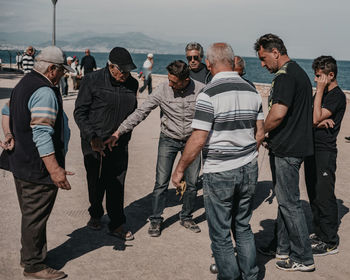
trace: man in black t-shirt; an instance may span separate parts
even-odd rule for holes
[[[271,88],[269,99],[269,112],[265,121],[265,130],[268,134],[268,143],[270,154],[271,169],[273,176],[274,187],[278,203],[277,232],[277,246],[276,255],[284,259],[276,263],[277,268],[289,271],[314,271],[315,268],[305,216],[301,204],[299,186],[299,169],[305,157],[313,154],[312,115],[312,86],[306,73],[299,65],[288,57],[286,48],[283,42],[278,36],[271,34],[265,34],[257,40],[254,47],[261,61],[261,65],[275,75]]]
[[[83,70],[84,74],[85,75],[91,72],[92,72],[97,69],[97,67],[95,59],[91,54],[90,56],[90,50],[88,49],[85,50],[85,55],[82,59],[81,64],[81,69]]]
[[[337,233],[338,229],[338,207],[334,191],[335,187],[335,178],[337,151],[336,139],[339,131],[346,107],[346,99],[345,95],[338,85],[336,80],[337,72],[337,65],[335,59],[330,56],[320,56],[314,60],[312,67],[315,73],[315,81],[317,84],[313,110],[314,137],[315,155],[305,159],[305,177],[310,204],[313,215],[313,219],[314,233],[310,235],[313,253],[314,256],[321,256],[338,253],[339,238]]]

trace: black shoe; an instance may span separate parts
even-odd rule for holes
[[[275,248],[272,248],[271,243],[269,246],[265,247],[258,247],[257,250],[260,254],[267,256],[270,256],[276,258],[276,259],[285,260],[289,258],[289,256],[290,255],[286,254],[277,253]]]
[[[311,247],[313,248],[317,246],[318,244],[322,243],[321,239],[314,233],[313,233],[309,235],[309,238],[311,243]]]
[[[298,263],[293,261],[288,258],[287,260],[283,260],[276,262],[276,267],[282,270],[289,271],[298,271],[307,272],[311,272],[315,270],[315,264],[307,265],[300,263]]]
[[[350,142],[350,135],[349,137],[345,137],[345,140],[348,142]]]
[[[185,220],[181,220],[180,223],[181,225],[190,230],[196,233],[202,232],[201,231],[201,230],[199,226],[191,219],[187,219]]]
[[[102,224],[100,220],[101,219],[95,218],[93,218],[91,217],[87,224],[87,225],[90,229],[97,230],[101,230],[102,228]]]
[[[150,224],[148,231],[148,234],[152,237],[159,237],[161,234],[161,222],[159,222],[151,221]]]
[[[313,256],[324,256],[328,255],[337,254],[339,251],[337,247],[337,245],[333,245],[329,244],[326,243],[321,241],[320,243],[313,247],[312,246],[312,250]]]

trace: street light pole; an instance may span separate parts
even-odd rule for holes
[[[56,33],[55,35],[56,27],[56,6],[57,0],[51,0],[53,4],[53,26],[52,41],[52,45],[55,46],[56,42]]]

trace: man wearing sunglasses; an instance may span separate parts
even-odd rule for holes
[[[130,75],[130,71],[136,68],[130,54],[125,48],[115,47],[110,53],[106,67],[91,73],[83,77],[75,105],[74,117],[81,133],[81,142],[87,178],[90,205],[89,212],[91,217],[87,225],[94,230],[98,230],[102,228],[101,218],[104,213],[102,203],[105,192],[107,213],[110,219],[109,228],[111,234],[125,240],[130,240],[134,238],[132,232],[124,230],[123,225],[126,221],[123,208],[124,200],[124,185],[128,162],[128,143],[131,136],[131,132],[122,136],[117,146],[110,150],[106,149],[103,141],[109,138],[124,120],[134,111],[137,106],[136,94],[138,89],[138,82]]]
[[[205,85],[189,78],[189,69],[186,63],[180,60],[176,60],[167,66],[168,74],[168,82],[161,83],[154,91],[142,104],[138,109],[124,121],[107,141],[108,146],[112,147],[123,139],[124,135],[128,135],[132,130],[150,114],[150,112],[159,106],[162,114],[161,121],[161,131],[159,139],[155,186],[154,187],[152,199],[152,206],[153,214],[149,217],[150,223],[148,234],[153,237],[157,237],[161,235],[161,228],[163,220],[162,215],[164,209],[166,205],[166,193],[168,189],[172,168],[177,154],[183,150],[187,140],[192,132],[191,124],[194,115],[196,98],[198,94]],[[180,219],[180,224],[186,228],[196,233],[201,231],[199,227],[192,219],[192,213],[195,208],[195,203],[197,191],[196,186],[196,182],[200,168],[200,157],[197,157],[188,169],[184,176],[184,180],[187,184],[187,188],[183,196],[183,206],[179,215]]]
[[[199,43],[193,42],[189,42],[191,43],[188,43],[185,49],[186,55],[186,59],[187,59],[190,70],[190,77],[195,80],[200,82],[206,84],[211,80],[212,76],[210,72],[202,61],[204,54],[203,48]]]

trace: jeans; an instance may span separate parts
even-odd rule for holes
[[[335,176],[337,152],[329,151],[316,151],[314,156],[307,157],[304,164],[306,185],[313,216],[313,221],[314,233],[324,242],[333,245],[339,245],[338,226],[338,207],[336,197],[334,192],[335,188]]]
[[[59,86],[61,93],[62,96],[67,96],[68,94],[68,82],[66,77],[62,77],[59,82]]]
[[[274,171],[276,178],[275,192],[278,204],[277,229],[278,245],[281,254],[289,254],[290,259],[295,262],[302,263],[306,265],[310,265],[314,263],[306,220],[302,207],[300,199],[299,182],[299,170],[304,158],[286,157],[278,157],[271,154],[271,159],[274,163]]]
[[[215,173],[205,173],[203,176],[203,191],[204,203],[211,242],[211,247],[218,270],[218,279],[222,280],[241,279],[257,279],[258,273],[258,269],[256,261],[256,250],[254,237],[249,223],[252,215],[252,205],[258,178],[258,171],[257,158],[242,167],[227,171]],[[236,258],[231,238],[231,231],[234,232],[234,236],[236,244],[237,254]]]
[[[186,142],[186,141],[179,140],[168,137],[161,133],[159,138],[158,153],[156,172],[156,180],[153,192],[152,203],[153,214],[148,218],[152,221],[156,221],[160,222],[164,219],[161,216],[165,207],[166,201],[166,196],[174,162],[178,152],[183,152]],[[192,219],[192,213],[195,207],[195,201],[197,193],[196,183],[200,168],[200,156],[198,156],[185,171],[183,179],[186,181],[187,187],[182,199],[183,199],[183,206],[180,215],[180,219],[183,220]]]
[[[140,88],[139,92],[140,91],[141,94],[146,88],[147,86],[148,88],[148,94],[151,94],[152,92],[152,78],[150,74],[147,79],[146,77],[144,80],[144,85]]]

